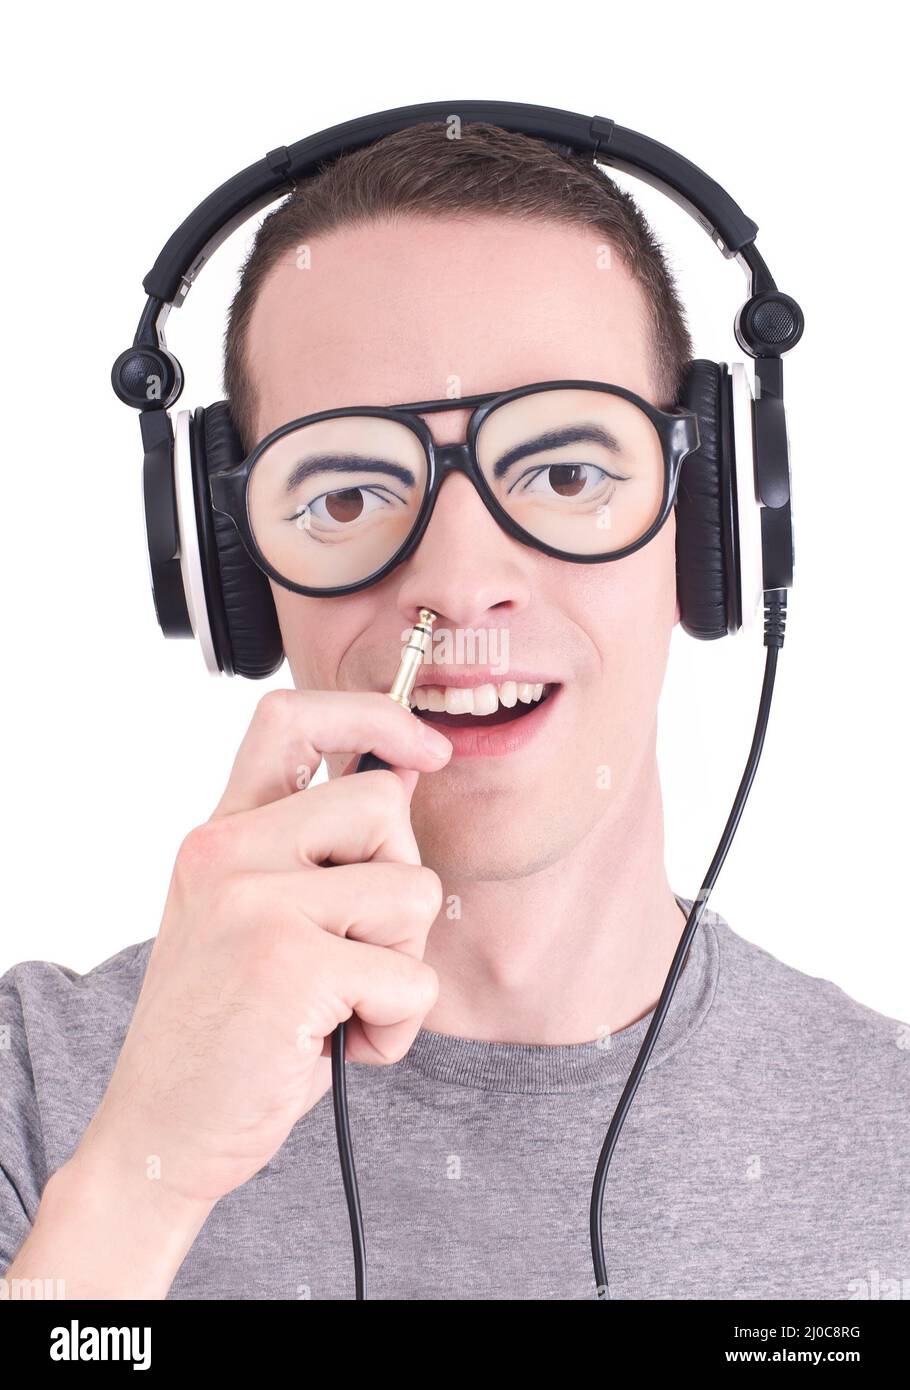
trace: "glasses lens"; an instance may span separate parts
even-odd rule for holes
[[[382,568],[402,546],[415,523],[426,490],[427,468],[423,445],[414,431],[397,421],[375,416],[347,416],[310,423],[277,438],[257,459],[250,476],[248,494],[250,528],[263,555],[278,574],[293,583],[316,589],[329,589],[359,582]]]
[[[537,392],[512,400],[493,410],[482,422],[475,442],[479,466],[493,495],[517,525],[535,538],[570,555],[604,555],[637,542],[660,515],[664,488],[664,458],[661,440],[649,417],[633,402],[611,393],[586,389],[555,389]]]

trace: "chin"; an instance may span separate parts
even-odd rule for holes
[[[596,818],[592,816],[590,824],[580,823],[576,813],[570,821],[565,820],[565,797],[542,804],[523,814],[499,797],[487,798],[479,793],[474,793],[455,815],[448,814],[446,803],[429,806],[417,804],[414,793],[412,821],[423,862],[438,872],[445,892],[447,882],[466,881],[503,881],[523,878],[544,871],[561,860],[582,841]]]

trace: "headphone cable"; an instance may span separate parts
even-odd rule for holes
[[[332,1089],[336,1133],[343,1184],[350,1222],[355,1272],[355,1301],[367,1301],[365,1241],[348,1114],[344,1057],[345,1043],[345,1023],[339,1023],[333,1032],[331,1042]]]
[[[764,676],[753,740],[735,800],[713,859],[686,923],[650,1024],[610,1123],[598,1162],[593,1183],[590,1212],[590,1239],[598,1299],[609,1300],[610,1296],[603,1237],[603,1207],[605,1186],[611,1160],[625,1120],[658,1037],[687,957],[688,951],[733,838],[752,784],[763,747],[775,679],[778,653],[784,642],[786,614],[786,589],[764,591],[764,644],[767,649]]]

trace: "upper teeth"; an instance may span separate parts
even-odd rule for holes
[[[533,684],[524,682],[507,681],[499,685],[485,684],[475,687],[452,687],[424,685],[414,690],[412,697],[412,705],[419,709],[431,712],[446,712],[452,714],[472,714],[482,716],[495,713],[500,704],[511,709],[518,702],[529,704],[541,699],[546,686],[542,683]]]

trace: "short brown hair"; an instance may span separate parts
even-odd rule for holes
[[[446,123],[429,122],[401,129],[364,148],[343,155],[305,181],[263,220],[243,267],[238,288],[231,305],[224,341],[224,388],[245,453],[255,445],[256,397],[247,362],[246,337],[256,297],[267,274],[286,251],[343,225],[362,225],[403,214],[434,215],[482,213],[566,223],[595,230],[628,268],[644,292],[652,328],[652,368],[662,409],[675,404],[693,346],[682,305],[662,250],[633,198],[583,155],[563,155],[537,139],[481,122],[464,123],[458,139],[448,139]]]

